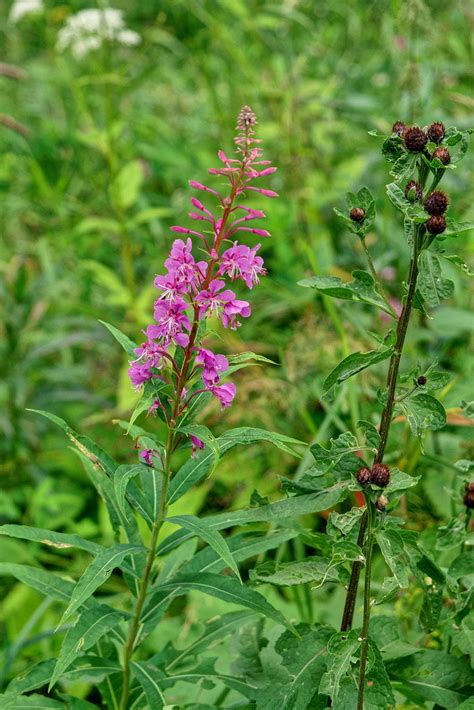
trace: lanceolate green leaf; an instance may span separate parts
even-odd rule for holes
[[[331,560],[324,558],[315,556],[306,559],[283,563],[276,563],[272,561],[266,562],[260,565],[254,570],[250,570],[250,579],[255,582],[268,583],[280,586],[288,586],[297,585],[305,583],[320,583],[324,581],[332,581],[339,580],[337,569],[340,563],[331,566]]]
[[[70,581],[64,579],[58,575],[40,568],[14,563],[0,563],[0,576],[8,575],[14,577],[39,593],[61,601],[68,601],[75,585]]]
[[[148,707],[159,710],[163,707],[166,701],[160,686],[164,677],[164,673],[150,663],[140,662],[133,661],[131,665],[132,673],[139,682],[145,693]]]
[[[190,515],[181,515],[168,518],[166,522],[173,523],[198,536],[210,545],[232,570],[240,581],[240,575],[239,570],[234,558],[225,540],[217,530],[212,528],[207,524],[206,519],[199,519],[198,517]]]
[[[127,487],[130,480],[137,475],[147,475],[158,482],[159,480],[158,488],[161,489],[161,474],[141,464],[136,464],[132,465],[124,465],[118,466],[114,474],[113,482],[117,504],[123,516],[127,517],[127,512],[125,503]],[[160,495],[158,490],[154,502],[156,507],[156,498],[159,502]]]
[[[268,617],[289,628],[294,628],[278,610],[268,603],[262,595],[246,586],[241,584],[233,578],[209,573],[201,573],[190,576],[179,576],[157,588],[166,591],[177,590],[181,594],[193,589],[218,598],[224,601],[244,607]]]
[[[364,353],[357,352],[352,354],[347,357],[335,367],[326,379],[323,386],[325,394],[333,387],[365,369],[390,357],[393,351],[393,347],[381,350],[371,351]]]
[[[108,607],[98,604],[82,612],[73,627],[66,633],[49,685],[49,690],[53,687],[65,671],[75,660],[92,646],[106,633],[117,625],[123,618],[123,614]]]
[[[135,359],[136,357],[135,350],[138,346],[132,341],[123,333],[114,326],[104,321],[100,320],[99,322],[106,327],[113,336],[119,343],[125,351],[130,358]]]
[[[334,505],[349,494],[349,485],[347,481],[341,481],[324,490],[309,494],[280,500],[264,506],[210,516],[206,518],[206,522],[214,529],[223,529],[254,522],[278,522],[286,518],[291,518],[321,511],[326,510]],[[185,539],[191,537],[191,533],[179,532],[171,535],[162,542],[158,549],[158,554],[164,554],[178,545]]]
[[[425,249],[421,253],[418,259],[419,274],[418,279],[418,289],[426,303],[431,306],[436,306],[440,304],[442,300],[451,296],[454,290],[454,285],[452,281],[442,278],[441,273],[441,267],[438,257],[431,252]]]
[[[8,695],[0,696],[0,707],[4,710],[21,710],[25,709],[30,710],[50,710],[59,709],[64,710],[64,704],[54,699],[47,698],[43,695],[35,694],[25,696],[12,696]]]
[[[77,535],[61,533],[40,528],[31,527],[22,525],[8,524],[0,526],[0,535],[32,541],[54,547],[59,549],[76,548],[82,549],[92,554],[97,554],[104,549],[102,546],[90,541],[84,539]]]
[[[137,545],[119,544],[102,552],[96,557],[85,571],[74,588],[67,608],[60,623],[64,623],[94,592],[99,587],[109,578],[113,570],[121,564],[126,556],[136,552],[142,552],[143,548]]]

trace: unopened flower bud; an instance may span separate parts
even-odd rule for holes
[[[384,512],[389,502],[389,501],[388,497],[383,494],[381,494],[377,499],[375,504],[377,508],[380,512]]]
[[[406,128],[403,134],[403,137],[406,148],[411,152],[422,152],[428,142],[428,138],[426,134],[422,129],[416,126]]]
[[[350,214],[350,218],[354,221],[360,223],[365,219],[365,210],[359,207],[355,207],[351,209]]]
[[[387,486],[390,480],[390,468],[385,464],[381,463],[377,463],[372,467],[371,472],[371,483],[381,487]]]
[[[445,213],[447,209],[449,203],[448,198],[444,192],[438,191],[434,191],[429,194],[424,203],[425,210],[431,215],[441,215]]]
[[[427,381],[427,380],[426,376],[422,375],[420,375],[417,379],[417,385],[422,386],[426,385]]]
[[[429,140],[437,144],[441,142],[445,136],[445,128],[442,122],[434,122],[428,127],[427,132]]]
[[[419,182],[412,180],[407,183],[405,190],[405,196],[408,200],[413,201],[421,201],[423,193],[423,189]]]
[[[439,147],[434,150],[432,155],[432,159],[436,158],[440,160],[442,164],[446,166],[450,163],[451,159],[450,153],[448,149],[444,147]]]
[[[474,485],[469,483],[466,487],[466,492],[464,497],[463,500],[465,506],[470,509],[474,509]],[[469,489],[470,484],[472,487],[473,485],[472,489]]]
[[[392,129],[392,133],[394,133],[398,135],[398,136],[402,136],[406,128],[405,124],[402,121],[398,120],[393,124]]]
[[[435,234],[440,234],[445,231],[446,227],[446,220],[443,215],[432,215],[426,223],[427,230],[432,234],[437,235]]]
[[[474,492],[474,481],[467,483],[465,488],[466,490],[466,492]]]
[[[366,485],[371,482],[371,471],[370,469],[366,467],[361,467],[357,473],[357,481],[362,485]]]

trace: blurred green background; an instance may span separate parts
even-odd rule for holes
[[[321,382],[343,355],[374,345],[367,332],[384,333],[389,326],[364,306],[339,306],[297,286],[297,281],[316,272],[348,278],[352,269],[366,266],[360,245],[333,213],[333,206],[342,207],[344,193],[367,185],[376,196],[378,216],[368,243],[390,295],[399,299],[409,253],[397,212],[383,194],[389,171],[380,154],[381,140],[367,135],[371,128],[388,133],[396,118],[425,125],[436,119],[466,129],[472,120],[472,30],[474,14],[469,3],[413,0],[330,0],[164,0],[116,1],[112,7],[123,10],[126,27],[140,35],[139,44],[108,42],[82,56],[57,46],[60,31],[73,13],[95,5],[90,2],[44,0],[43,9],[15,19],[7,1],[0,6],[0,60],[13,66],[0,68],[0,372],[0,519],[108,539],[111,535],[104,513],[75,456],[52,425],[25,411],[27,407],[50,410],[96,440],[122,462],[134,460],[136,452],[112,419],[128,417],[136,398],[127,378],[124,354],[98,320],[107,320],[137,340],[152,316],[153,281],[171,244],[170,224],[188,224],[189,179],[205,180],[219,147],[231,151],[236,114],[245,102],[256,111],[266,154],[279,169],[269,184],[281,197],[270,202],[254,199],[269,215],[268,226],[273,236],[262,247],[270,275],[250,295],[254,315],[236,332],[222,332],[219,347],[229,353],[251,350],[271,358],[277,365],[247,368],[237,374],[238,395],[234,406],[223,414],[214,406],[207,411],[206,424],[215,429],[246,424],[270,428],[307,441],[326,439],[365,417],[377,421],[376,389],[383,383],[385,366],[342,389],[335,403],[320,401]],[[473,323],[467,281],[453,265],[445,273],[457,283],[456,295],[411,330],[404,369],[436,360],[454,376],[443,398],[450,411],[449,426],[434,442],[446,459],[469,458],[468,420],[462,404],[469,375],[467,349]],[[179,503],[190,512],[206,512],[247,504],[253,489],[270,498],[279,495],[278,476],[294,474],[299,463],[262,445],[235,451],[222,462],[213,478]],[[418,525],[441,522],[453,512],[444,492],[453,473],[441,472],[426,459],[423,480],[411,502]],[[36,595],[10,580],[1,579],[4,601],[0,625],[9,639],[19,633],[27,616],[20,610],[39,603]],[[472,155],[444,180],[457,221],[474,219],[469,175]],[[391,443],[393,460],[405,459],[405,471],[420,466],[419,450],[401,422]],[[0,558],[17,562],[48,561],[48,553],[14,540],[1,540]],[[469,259],[469,234],[447,243],[449,251]],[[77,562],[65,557],[65,566],[73,570]]]

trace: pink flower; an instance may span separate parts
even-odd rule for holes
[[[222,385],[217,386],[213,386],[210,390],[220,401],[223,408],[227,408],[232,402],[235,396],[236,392],[236,387],[234,383],[229,382]]]
[[[158,339],[162,341],[164,345],[168,345],[172,341],[185,348],[189,341],[189,336],[183,332],[184,328],[190,331],[191,325],[189,319],[185,312],[189,305],[182,298],[177,298],[172,303],[159,300],[155,302],[154,315],[157,325],[153,324],[149,325],[146,331],[147,337],[151,340]]]
[[[236,299],[227,302],[224,306],[222,314],[222,322],[225,328],[229,327],[233,330],[240,326],[240,322],[237,321],[237,315],[245,318],[251,316],[251,310],[248,302],[246,301]]]
[[[212,351],[202,348],[199,349],[195,361],[195,365],[203,367],[202,379],[206,388],[208,388],[219,383],[220,379],[220,374],[226,372],[229,366],[227,358],[223,355],[219,354],[215,355]]]
[[[263,265],[263,259],[255,254],[261,246],[260,243],[251,249],[245,245],[240,245],[234,241],[234,245],[223,253],[219,270],[219,275],[226,274],[233,280],[240,278],[244,280],[248,288],[252,288],[254,284],[259,284],[259,275],[265,275],[267,272]]]
[[[197,451],[197,450],[201,450],[204,449],[204,443],[197,437],[191,434],[190,437],[192,444],[192,456],[194,457]]]
[[[156,453],[156,451],[152,449],[147,449],[140,452],[139,457],[143,462],[144,464],[148,466],[152,466],[153,464],[153,458]]]
[[[133,362],[128,370],[128,374],[133,385],[137,389],[141,387],[142,385],[153,377],[151,366],[148,364],[142,364],[138,361]]]
[[[200,306],[199,313],[199,318],[202,319],[206,314],[210,315],[214,313],[219,316],[225,304],[235,298],[235,294],[229,289],[222,291],[225,285],[225,281],[218,279],[214,279],[209,285],[208,289],[203,290],[198,293],[196,297],[196,303]]]

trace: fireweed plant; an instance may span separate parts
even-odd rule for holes
[[[285,497],[272,503],[254,494],[251,508],[201,517],[170,513],[169,508],[208,476],[228,450],[237,445],[267,440],[291,455],[300,441],[249,426],[229,430],[217,437],[196,418],[213,397],[226,409],[237,394],[231,374],[260,358],[249,352],[228,358],[210,346],[217,340],[208,323],[232,329],[250,315],[250,303],[237,297],[234,289],[253,288],[266,273],[256,240],[271,236],[254,223],[266,215],[245,203],[252,194],[273,198],[277,194],[260,186],[260,179],[274,172],[255,139],[255,115],[245,106],[238,117],[235,153],[230,157],[219,151],[221,167],[209,170],[225,187],[220,189],[191,181],[201,198],[193,197],[191,217],[199,227],[173,226],[177,237],[165,263],[166,272],[155,277],[154,322],[145,329],[145,341],[138,347],[112,325],[106,326],[130,356],[129,378],[141,396],[129,422],[118,422],[139,449],[137,463],[118,465],[106,452],[53,415],[41,412],[65,430],[105,505],[115,536],[110,548],[76,535],[17,525],[2,525],[0,533],[54,547],[56,555],[71,562],[70,577],[54,571],[54,556],[48,568],[12,563],[0,563],[0,573],[12,575],[46,597],[31,618],[31,630],[49,605],[59,606],[62,615],[47,657],[12,680],[0,698],[0,707],[144,709],[178,708],[230,708],[300,710],[332,707],[347,710],[399,707],[468,708],[472,673],[467,657],[472,651],[472,536],[469,526],[474,500],[469,461],[461,460],[451,467],[458,473],[452,492],[459,498],[452,521],[438,533],[435,552],[425,549],[417,531],[403,528],[404,519],[389,514],[419,478],[398,469],[387,446],[394,415],[405,417],[415,437],[443,428],[447,415],[435,392],[446,387],[449,377],[434,364],[399,373],[408,326],[414,310],[428,318],[427,311],[452,294],[453,284],[442,276],[441,259],[467,270],[461,259],[447,253],[448,239],[469,228],[446,217],[450,198],[437,187],[444,176],[466,153],[469,134],[434,123],[427,130],[397,123],[382,147],[395,179],[387,188],[388,197],[402,214],[411,257],[400,316],[383,287],[369,253],[365,238],[375,219],[375,202],[366,188],[347,196],[347,211],[337,211],[362,244],[370,271],[355,271],[349,284],[333,277],[314,277],[300,283],[324,295],[377,307],[394,325],[383,339],[373,333],[376,348],[347,356],[327,377],[324,388],[328,397],[349,377],[388,360],[387,386],[379,392],[380,422],[361,421],[357,432],[345,432],[325,445],[311,445],[312,462],[292,479],[281,479]],[[160,639],[159,624],[177,598],[197,591],[238,607],[211,618],[187,647]],[[309,591],[344,586],[347,591],[340,630],[304,615],[295,627],[279,609],[288,588],[299,586],[311,611]],[[421,589],[420,633],[403,639],[396,616],[370,615],[372,609],[411,587]],[[330,510],[353,494],[364,503],[345,512],[330,511],[325,532],[312,532],[301,516]],[[372,571],[376,547],[391,573],[372,598]],[[361,628],[353,628],[361,569],[365,569]],[[238,564],[257,558],[244,585]],[[231,636],[231,658],[216,647]],[[290,541],[299,552],[295,561],[284,556]],[[84,555],[78,571],[69,547]],[[15,655],[7,656],[2,676],[7,677]],[[256,589],[265,584],[272,603]],[[136,424],[142,414],[146,429]],[[274,559],[263,557],[276,549]],[[233,529],[226,538],[219,531]]]
[[[18,564],[2,564],[2,574],[11,574],[50,599],[67,604],[56,632],[64,636],[58,652],[13,680],[2,697],[2,708],[18,707],[25,702],[33,707],[91,707],[89,703],[74,697],[71,689],[78,680],[93,683],[99,704],[117,710],[164,707],[175,683],[189,683],[189,698],[200,695],[196,683],[220,685],[252,701],[256,691],[246,680],[217,671],[211,658],[200,664],[194,644],[185,653],[169,647],[148,659],[142,648],[175,597],[197,590],[246,609],[212,620],[199,643],[203,649],[216,639],[221,639],[259,613],[296,632],[284,616],[257,591],[241,583],[238,562],[273,549],[298,534],[290,527],[276,523],[299,513],[290,500],[201,519],[191,515],[168,516],[168,508],[212,472],[220,457],[236,445],[266,440],[293,456],[297,439],[248,426],[229,430],[216,439],[206,426],[194,422],[196,415],[215,397],[224,409],[231,405],[237,386],[227,378],[236,370],[265,358],[246,352],[229,359],[210,349],[207,324],[210,319],[234,330],[252,312],[248,301],[239,299],[229,285],[240,282],[241,288],[252,289],[266,273],[256,239],[270,237],[269,232],[255,225],[266,213],[245,204],[250,196],[276,198],[278,193],[260,186],[263,179],[274,172],[255,136],[256,117],[248,106],[238,116],[235,154],[230,157],[219,150],[220,167],[208,170],[224,184],[221,191],[192,180],[189,185],[214,204],[213,211],[194,196],[190,218],[198,223],[198,229],[173,225],[172,232],[181,236],[174,240],[165,263],[166,273],[155,277],[154,322],[145,329],[145,340],[139,347],[113,326],[105,324],[130,356],[129,380],[142,395],[129,422],[119,422],[139,450],[138,463],[119,465],[94,442],[75,432],[57,416],[40,412],[64,429],[76,448],[87,473],[104,502],[116,537],[112,547],[105,547],[80,537],[27,526],[1,525],[0,533],[49,545],[59,549],[78,548],[94,558],[77,580],[60,576],[52,571]],[[226,540],[219,531],[226,528],[275,520],[271,535],[237,533]],[[148,420],[159,417],[165,438],[136,425],[137,416],[146,413]],[[95,592],[112,576],[115,583],[107,595],[96,597]],[[179,528],[159,542],[159,535],[165,521]],[[48,697],[24,694],[46,686]],[[208,546],[195,554],[198,537]],[[307,500],[301,512],[313,509]],[[250,237],[251,245],[239,240]]]

